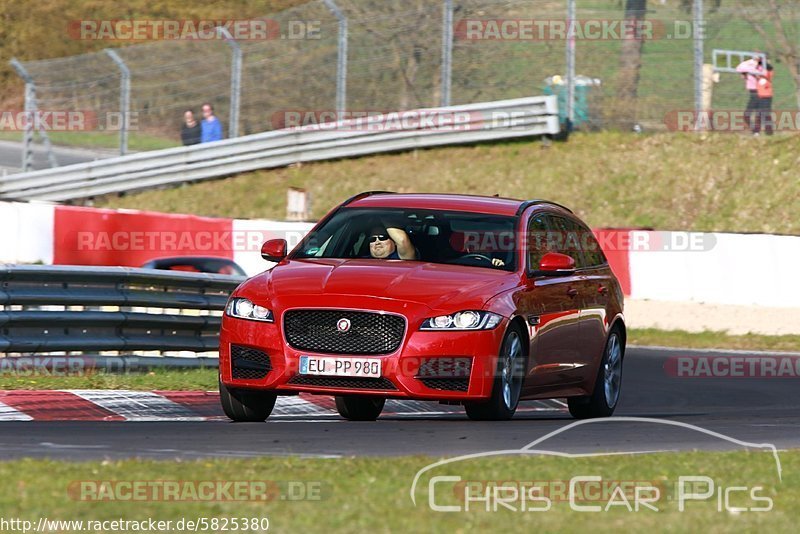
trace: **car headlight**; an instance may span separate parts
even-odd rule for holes
[[[487,330],[495,328],[502,321],[502,316],[491,312],[467,310],[448,315],[444,315],[425,319],[422,324],[419,330]]]
[[[237,298],[230,299],[226,307],[226,314],[232,317],[265,322],[274,322],[272,311],[262,306],[254,304],[253,302],[245,298]]]

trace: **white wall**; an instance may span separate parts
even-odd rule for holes
[[[762,234],[715,234],[702,234],[705,250],[652,250],[630,251],[631,294],[632,298],[672,301],[688,301],[714,303],[800,308],[800,237]],[[632,236],[644,241],[659,242],[661,232],[633,232],[649,236]]]
[[[262,260],[260,252],[261,246],[265,240],[282,238],[288,241],[288,250],[292,249],[314,225],[314,223],[288,222],[265,220],[233,220],[233,235],[234,261],[240,265],[250,276],[259,273],[271,267],[273,263]]]
[[[38,263],[51,264],[53,260],[53,245],[54,206],[49,204],[6,202],[0,201],[0,263]]]

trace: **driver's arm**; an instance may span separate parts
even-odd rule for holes
[[[406,232],[400,228],[393,226],[387,226],[386,229],[390,237],[395,243],[399,257],[404,260],[416,260],[416,250]]]

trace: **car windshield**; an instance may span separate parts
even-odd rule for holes
[[[293,254],[291,259],[322,258],[353,259],[374,259],[370,249],[370,241],[389,237],[385,229],[400,229],[404,231],[413,246],[417,261],[446,264],[453,264],[511,271],[516,270],[516,258],[514,237],[515,217],[463,212],[416,209],[342,208],[319,228],[307,236]],[[396,254],[386,259],[398,259]]]

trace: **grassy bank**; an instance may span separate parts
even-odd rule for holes
[[[69,147],[96,149],[119,149],[119,134],[115,132],[111,133],[95,131],[63,132],[54,131],[47,134],[54,145]],[[164,149],[180,146],[179,139],[171,139],[150,134],[133,132],[128,135],[128,151],[142,151]],[[22,132],[0,131],[0,140],[22,142],[23,138]],[[39,139],[35,137],[35,143],[42,143]]]
[[[795,149],[797,136],[758,138],[735,135],[662,134],[646,135],[608,132],[573,136],[567,143],[555,143],[547,149],[538,141],[517,142],[428,150],[303,165],[252,173],[170,189],[104,199],[98,204],[102,206],[241,218],[285,218],[286,187],[306,187],[312,198],[312,218],[318,218],[350,195],[367,190],[391,190],[405,192],[449,192],[551,199],[571,207],[593,227],[627,226],[704,231],[759,232],[800,234],[800,185],[795,170],[800,161]]]
[[[4,517],[37,521],[41,516],[53,520],[172,520],[207,518],[268,518],[271,531],[341,532],[390,531],[419,531],[423,525],[426,532],[519,531],[531,528],[544,532],[625,530],[670,532],[685,531],[723,532],[728,531],[794,531],[798,515],[796,503],[800,497],[800,451],[780,452],[784,481],[777,480],[775,460],[770,452],[738,452],[722,453],[687,452],[581,458],[561,458],[537,456],[507,456],[469,460],[442,466],[421,476],[414,504],[409,496],[415,473],[435,459],[421,457],[320,459],[296,458],[214,459],[183,462],[161,462],[134,460],[80,463],[39,460],[0,462],[0,474],[7,483],[0,488]],[[442,474],[461,477],[461,481],[504,481],[503,486],[541,487],[552,499],[549,511],[521,512],[521,501],[510,501],[517,512],[501,505],[474,502],[468,511],[436,512],[429,505],[429,479]],[[142,498],[115,500],[125,492],[108,491],[113,487],[108,481],[181,481],[179,498],[191,499],[191,487],[200,481],[260,481],[276,491],[260,501],[264,493],[255,485],[240,494],[246,501],[208,502],[149,500]],[[574,476],[599,476],[613,488],[634,481],[637,486],[658,488],[658,499],[651,501],[658,511],[641,506],[638,511],[628,510],[619,494],[608,511],[585,513],[573,511],[563,487]],[[685,511],[679,511],[676,486],[681,476],[710,476],[716,492],[732,486],[759,487],[757,497],[773,501],[769,512],[719,510],[716,495],[704,500],[686,501]],[[437,483],[434,504],[464,507],[463,486],[444,481]],[[606,507],[612,491],[593,495],[588,485],[576,485],[573,494],[576,505]],[[759,502],[741,493],[732,493],[728,505],[746,508],[766,506],[767,500]],[[633,508],[634,490],[628,487],[625,497]],[[526,503],[531,508],[544,508],[544,501]],[[253,431],[267,430],[268,426],[252,426]]]

